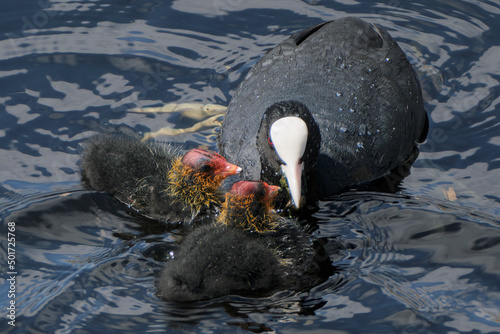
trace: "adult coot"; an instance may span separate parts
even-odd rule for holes
[[[336,193],[347,187],[364,183],[382,177],[415,155],[417,143],[426,139],[428,123],[418,79],[414,70],[403,52],[385,29],[352,16],[324,23],[293,35],[266,53],[247,75],[234,94],[224,118],[220,139],[220,153],[229,160],[243,167],[245,179],[260,179],[276,185],[285,175],[293,202],[298,207],[302,194],[311,201]]]
[[[228,162],[221,156],[214,152],[202,149],[194,149],[189,151],[183,156],[176,150],[169,146],[151,142],[142,142],[138,139],[121,134],[101,134],[93,137],[86,143],[80,164],[83,184],[88,188],[108,192],[143,215],[151,218],[177,222],[191,222],[194,218],[205,219],[206,215],[211,220],[212,211],[221,204],[223,197],[218,188],[225,177],[241,172],[241,168]]]
[[[272,210],[271,203],[276,194],[278,187],[270,186],[265,183],[249,181],[241,181],[234,184],[226,195],[221,217],[217,223],[196,228],[185,238],[171,260],[166,263],[156,283],[159,296],[165,300],[186,302],[211,299],[230,294],[253,295],[267,294],[282,289],[300,290],[309,288],[325,280],[333,271],[330,260],[319,243],[315,243],[311,236],[305,232],[293,222],[280,217]]]

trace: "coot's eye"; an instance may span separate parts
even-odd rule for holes
[[[274,145],[273,142],[272,142],[270,137],[268,137],[268,141],[269,145],[273,146]]]
[[[199,167],[199,171],[203,173],[209,173],[211,170],[212,169],[210,165],[206,164],[204,164]]]
[[[255,192],[256,197],[260,200],[264,199],[266,194],[266,190],[264,186],[261,184],[259,184],[259,186]]]

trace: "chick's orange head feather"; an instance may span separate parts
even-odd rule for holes
[[[272,202],[280,187],[268,185],[266,182],[250,181],[239,181],[234,184],[226,195],[226,199],[222,207],[221,215],[219,221],[228,226],[252,230],[259,232],[266,232],[274,229],[277,224],[277,217],[272,208]]]
[[[237,195],[243,197],[254,196],[260,201],[268,203],[272,202],[276,196],[280,188],[280,187],[267,184],[266,182],[250,181],[239,181],[234,184],[231,188],[229,193],[233,195]]]
[[[224,177],[230,176],[241,172],[241,167],[235,165],[228,162],[220,155],[212,151],[203,149],[192,149],[186,153],[182,159],[182,163],[183,165],[191,168],[197,172],[204,173],[210,175],[216,175]]]

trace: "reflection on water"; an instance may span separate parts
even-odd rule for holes
[[[361,332],[492,333],[500,331],[500,245],[498,180],[500,165],[500,69],[498,40],[500,5],[491,1],[419,1],[415,2],[327,1],[175,1],[170,3],[126,1],[72,2],[49,0],[36,3],[26,1],[2,3],[0,37],[0,217],[4,235],[8,222],[16,222],[16,328],[9,326],[3,313],[0,323],[9,332],[79,333],[110,332],[300,332],[323,330],[357,333]],[[309,217],[314,236],[325,242],[330,258],[340,270],[317,288],[297,293],[284,291],[266,298],[229,297],[186,305],[160,301],[155,295],[154,282],[157,272],[175,251],[182,232],[175,226],[164,226],[141,220],[107,194],[81,190],[77,165],[83,139],[106,127],[141,133],[158,130],[161,126],[183,127],[193,125],[180,114],[144,114],[128,112],[134,107],[189,102],[227,104],[240,81],[263,52],[299,29],[346,15],[355,15],[386,27],[404,49],[420,77],[432,128],[412,171],[395,194],[376,192],[348,192],[321,203],[320,210]],[[198,132],[164,139],[191,147],[202,145],[216,150],[218,128],[206,128]],[[7,246],[4,240],[0,245],[1,272],[7,272]],[[456,201],[448,201],[442,192],[450,187],[456,191]],[[3,281],[0,293],[7,296],[8,284]],[[8,299],[2,296],[0,308],[6,310]]]

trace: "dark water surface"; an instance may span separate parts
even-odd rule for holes
[[[500,4],[496,1],[449,0],[376,2],[367,0],[303,1],[182,0],[174,1],[18,1],[3,1],[0,7],[0,268],[3,275],[0,288],[0,330],[4,333],[222,333],[226,332],[335,333],[500,333],[500,108]],[[312,291],[297,293],[285,291],[266,298],[246,298],[235,296],[186,305],[162,302],[155,295],[154,280],[164,257],[176,249],[179,231],[143,222],[108,195],[81,189],[77,165],[82,141],[106,126],[144,134],[166,125],[185,128],[194,122],[177,114],[144,114],[129,112],[133,107],[189,102],[228,104],[236,87],[264,51],[300,29],[349,14],[385,26],[407,54],[420,76],[432,128],[412,171],[395,193],[373,192],[348,192],[321,203],[321,209],[309,219],[317,228],[313,234],[325,242],[331,258],[341,270]],[[196,133],[160,138],[192,146],[203,145],[216,149],[217,128],[206,128]],[[9,298],[8,223],[15,224],[15,298]],[[15,300],[15,327],[9,326],[9,300]],[[450,202],[442,191],[453,187],[458,198]],[[345,251],[333,251],[340,242]]]

